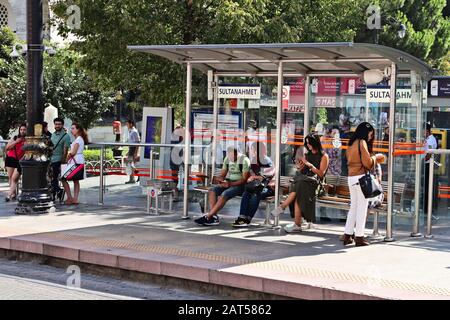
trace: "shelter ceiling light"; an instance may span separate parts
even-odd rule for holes
[[[364,71],[363,75],[364,81],[367,85],[373,85],[378,83],[382,81],[384,77],[384,73],[381,70],[377,69],[372,69]]]

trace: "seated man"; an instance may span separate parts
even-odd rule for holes
[[[265,144],[261,142],[254,142],[251,146],[250,150],[251,160],[251,175],[247,182],[248,184],[252,181],[259,180],[263,181],[263,185],[264,187],[261,192],[253,192],[247,188],[243,194],[242,197],[239,216],[232,226],[236,228],[249,226],[259,206],[260,201],[264,199],[272,196],[275,194],[274,189],[274,182],[272,179],[275,173],[275,169],[272,160],[267,155],[267,148]]]
[[[219,224],[219,219],[217,216],[218,211],[223,208],[227,201],[236,196],[241,196],[244,191],[246,182],[249,176],[250,164],[250,160],[246,155],[239,153],[236,146],[231,146],[227,148],[227,155],[224,160],[222,169],[218,185],[210,189],[208,194],[210,207],[210,211],[201,217],[195,220],[196,223],[200,225],[211,226]],[[228,175],[227,179],[224,178]]]

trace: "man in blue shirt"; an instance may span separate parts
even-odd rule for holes
[[[64,128],[64,120],[61,118],[55,118],[54,121],[55,132],[51,135],[51,139],[53,146],[53,151],[51,159],[52,177],[52,187],[54,200],[57,195],[61,202],[63,194],[63,190],[59,186],[59,178],[61,171],[61,165],[66,158],[67,152],[70,148],[71,140],[69,136]]]

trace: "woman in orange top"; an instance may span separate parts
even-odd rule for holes
[[[369,199],[366,199],[359,184],[359,180],[365,173],[373,168],[375,164],[384,162],[385,156],[381,154],[372,155],[372,151],[375,134],[375,130],[372,125],[367,122],[362,122],[357,128],[350,140],[346,155],[348,162],[348,182],[350,193],[350,197],[351,203],[345,227],[345,233],[343,241],[344,245],[351,244],[353,241],[352,237],[355,232],[355,242],[356,246],[364,246],[370,244],[364,238],[365,224]]]

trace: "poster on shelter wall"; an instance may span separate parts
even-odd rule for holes
[[[232,145],[236,145],[244,152],[245,142],[243,138],[244,134],[242,126],[242,114],[239,112],[233,112],[229,114],[218,114],[218,139],[216,159],[218,164],[223,159],[223,155],[228,146]],[[213,134],[213,114],[203,111],[192,111],[193,137],[193,144],[198,145],[210,145]]]

